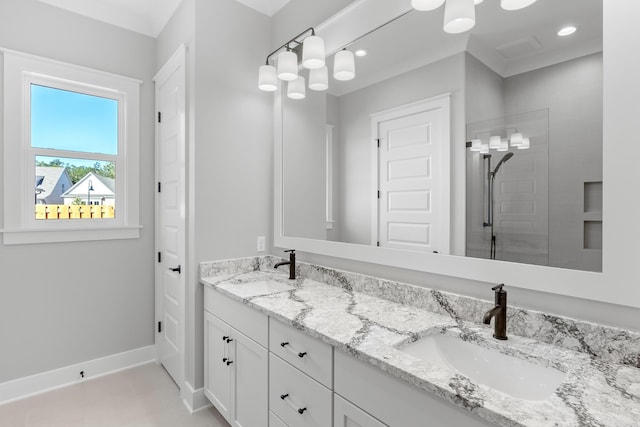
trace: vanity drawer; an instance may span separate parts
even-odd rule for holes
[[[205,293],[204,306],[205,310],[213,314],[227,323],[240,332],[244,334],[266,348],[268,345],[268,316],[253,308],[247,306],[243,303],[226,296],[205,285]]]
[[[327,387],[332,389],[332,383],[333,347],[298,330],[281,322],[271,319],[270,323],[269,350]]]
[[[332,425],[332,392],[322,385],[273,354],[270,354],[269,381],[269,408],[276,415],[289,427],[324,427]]]

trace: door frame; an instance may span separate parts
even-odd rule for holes
[[[451,171],[451,128],[450,113],[451,93],[449,92],[440,95],[406,104],[370,114],[371,122],[371,135],[372,141],[371,148],[371,181],[372,185],[371,192],[371,246],[377,246],[379,235],[379,200],[376,196],[380,188],[379,181],[379,123],[409,115],[440,109],[443,114],[442,139],[444,143],[439,167],[444,176],[440,203],[447,211],[442,215],[443,221],[443,229],[447,231],[448,239],[442,239],[443,245],[440,253],[449,254],[451,242],[451,203],[450,199]]]
[[[160,332],[158,332],[158,322],[163,321],[162,316],[164,309],[164,294],[162,288],[163,263],[158,262],[157,254],[162,250],[160,245],[162,241],[160,216],[161,210],[158,185],[161,181],[161,162],[159,146],[160,140],[159,124],[157,115],[160,109],[159,83],[163,83],[182,67],[182,73],[184,92],[178,102],[182,104],[184,114],[179,133],[181,149],[186,168],[187,150],[187,122],[186,118],[187,110],[187,46],[182,44],[159,70],[153,78],[155,96],[154,113],[154,149],[155,153],[154,174],[154,217],[155,221],[154,232],[154,292],[155,296],[154,335],[154,343],[157,363],[161,364],[161,351]],[[181,325],[179,345],[181,349],[179,378],[175,379],[176,383],[182,394],[187,390],[186,375],[186,317],[188,267],[190,258],[188,251],[187,218],[186,212],[183,221],[183,239],[177,243],[183,251],[184,260],[179,261],[184,271],[179,276],[183,292],[181,296],[181,313],[179,321]],[[180,199],[178,203],[186,207],[188,199],[186,176],[186,171],[182,169],[181,174],[182,187],[179,192]]]

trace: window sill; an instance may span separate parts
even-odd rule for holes
[[[0,230],[3,235],[3,241],[4,245],[51,243],[109,240],[126,239],[134,239],[140,237],[140,230],[143,226],[129,226],[127,227],[110,227],[79,229],[50,229],[44,230],[40,229]]]

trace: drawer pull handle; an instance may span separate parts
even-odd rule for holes
[[[227,338],[226,341],[226,343],[229,343],[233,341],[233,339],[229,338]]]
[[[301,358],[302,358],[308,353],[306,352],[300,352],[299,354],[298,352],[298,357]]]
[[[230,360],[227,360],[226,363],[227,367],[228,366],[234,362]]]
[[[282,342],[280,343],[281,347],[285,348],[283,347],[285,347],[290,344],[288,343],[290,342]]]
[[[280,394],[280,398],[283,400],[285,399],[290,395],[288,394],[283,394],[281,396]]]
[[[223,364],[224,363],[228,360],[226,357],[222,359]]]
[[[228,340],[230,338],[227,336],[223,336],[222,339],[224,341]]]
[[[307,409],[306,407],[302,408],[299,408],[298,411],[299,414],[303,414]]]

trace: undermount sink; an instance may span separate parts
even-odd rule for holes
[[[453,336],[435,334],[426,336],[399,349],[406,353],[432,364],[455,370],[477,384],[482,384],[516,398],[533,401],[546,399],[551,396],[564,379],[565,373],[551,367],[547,367],[535,364],[523,359],[503,354],[498,351],[482,347]]]

